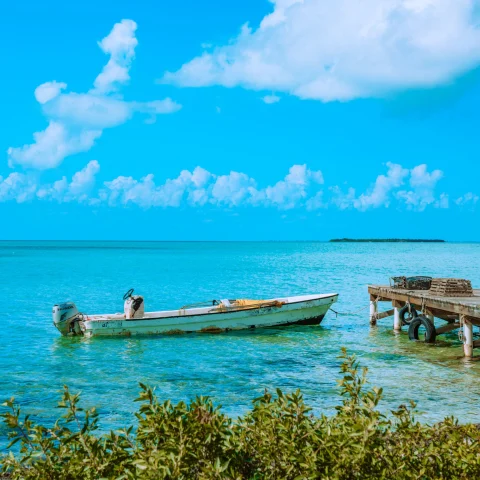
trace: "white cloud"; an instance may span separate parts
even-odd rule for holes
[[[102,205],[117,206],[134,205],[144,208],[158,207],[169,208],[187,207],[198,208],[202,207],[235,209],[248,207],[273,208],[283,211],[293,209],[311,211],[330,208],[342,210],[355,209],[361,212],[371,209],[387,208],[395,202],[396,208],[405,208],[421,212],[428,207],[445,209],[450,207],[449,195],[445,193],[435,194],[438,183],[443,177],[443,172],[439,170],[429,171],[424,163],[409,170],[397,164],[387,163],[387,172],[378,176],[367,191],[357,196],[355,188],[346,186],[346,192],[338,186],[324,187],[324,178],[321,171],[308,169],[307,165],[293,165],[283,179],[264,186],[254,178],[245,173],[233,171],[227,174],[216,174],[197,166],[193,171],[182,170],[177,177],[157,183],[152,173],[137,179],[131,176],[121,176],[101,183],[96,179],[101,168],[97,160],[92,160],[69,180],[64,176],[50,184],[39,184],[38,174],[23,174],[16,172],[4,178],[0,177],[0,202],[11,201],[23,202],[34,199],[60,202],[75,202],[98,206]],[[455,200],[454,205],[460,207],[473,207],[479,200],[479,196],[469,192]]]
[[[179,85],[196,87],[209,85],[238,86],[256,90],[271,90],[288,92],[299,97],[328,101],[377,96],[412,87],[425,87],[443,84],[480,64],[480,32],[475,14],[476,0],[366,0],[362,2],[355,0],[270,0],[274,5],[273,12],[263,18],[257,30],[244,25],[240,34],[227,45],[215,48],[211,53],[206,52],[186,63],[177,72],[167,72],[162,81]]]
[[[364,193],[357,196],[355,189],[350,187],[345,194],[339,186],[329,187],[332,194],[331,203],[341,209],[355,208],[360,211],[364,211],[374,208],[388,208],[394,200],[400,205],[404,205],[410,210],[423,211],[428,205],[437,208],[449,208],[449,197],[445,192],[436,197],[435,190],[438,182],[443,176],[441,169],[428,172],[427,165],[423,164],[417,166],[410,170],[406,169],[399,164],[387,163],[388,170],[386,175],[379,175],[371,187]],[[401,189],[408,182],[410,190]]]
[[[44,200],[57,200],[60,204],[63,200],[66,191],[68,191],[68,183],[67,179],[64,175],[60,180],[55,181],[52,185],[44,185],[40,187],[36,190],[36,194],[37,198]]]
[[[355,201],[355,189],[351,187],[347,190],[347,193],[343,193],[339,186],[335,186],[328,188],[332,193],[331,203],[339,209],[341,210],[345,210],[352,207]]]
[[[322,191],[318,191],[315,195],[307,200],[305,204],[308,211],[312,211],[321,209],[329,207],[328,206],[328,205],[324,200],[324,192]]]
[[[106,94],[118,90],[119,86],[128,82],[130,78],[129,73],[130,67],[135,54],[135,49],[138,43],[135,33],[137,25],[134,21],[127,19],[115,24],[109,35],[98,43],[103,52],[110,55],[110,59],[101,72],[94,81],[94,88],[93,93]]]
[[[288,209],[302,206],[307,200],[308,192],[312,190],[319,191],[315,186],[323,183],[323,177],[321,171],[311,171],[304,165],[293,165],[284,179],[271,186],[259,189],[256,180],[244,173],[234,171],[224,175],[216,175],[196,166],[192,173],[184,169],[177,178],[167,180],[164,184],[156,185],[152,174],[144,177],[138,181],[130,177],[120,177],[105,183],[105,188],[100,193],[99,197],[110,205],[134,203],[144,207],[160,206],[165,207],[174,207],[179,206],[183,203],[199,206],[207,204],[226,207],[250,206],[274,206],[280,209]]]
[[[93,185],[95,180],[95,175],[99,172],[100,168],[98,161],[92,160],[81,170],[73,175],[72,180],[69,187],[70,192],[74,195],[82,194],[89,191]]]
[[[479,196],[471,192],[468,192],[455,200],[455,204],[462,207],[468,206],[472,207],[476,205],[480,198]]]
[[[267,202],[285,209],[292,209],[307,197],[307,190],[312,182],[319,185],[324,183],[323,176],[320,171],[312,171],[307,169],[306,165],[295,165],[290,168],[289,173],[284,180],[277,182],[274,186],[265,188],[265,195]]]
[[[439,198],[434,204],[435,208],[446,209],[450,208],[449,207],[449,198],[448,194],[444,193],[443,193],[441,194],[440,194]]]
[[[0,176],[0,202],[4,202],[13,200],[20,203],[30,200],[35,196],[36,184],[34,178],[30,176],[16,172],[13,172],[5,178]]]
[[[51,120],[47,128],[44,131],[33,133],[35,143],[15,148],[10,147],[7,151],[9,158],[9,166],[12,167],[16,164],[20,164],[26,167],[38,169],[43,169],[54,168],[66,157],[73,154],[89,150],[94,144],[95,140],[101,135],[102,130],[77,129],[69,128],[63,123]]]
[[[147,102],[130,102],[129,104],[132,112],[140,112],[149,115],[149,118],[144,122],[149,123],[153,123],[156,121],[157,115],[174,113],[181,109],[181,105],[177,103],[168,97],[163,100],[159,100]]]
[[[48,102],[43,108],[46,115],[58,122],[62,122],[64,125],[100,129],[110,128],[124,123],[130,118],[133,113],[130,105],[122,100],[117,98],[87,94],[68,93],[61,95],[51,102]]]
[[[197,166],[194,170],[191,176],[191,180],[195,187],[200,188],[205,186],[214,176],[214,175],[209,172],[201,167]]]
[[[147,115],[146,123],[153,123],[157,115],[173,113],[182,107],[169,98],[147,102],[125,101],[119,93],[119,88],[130,80],[129,72],[138,42],[135,33],[137,26],[132,20],[123,20],[119,23],[115,24],[111,32],[99,44],[100,48],[111,57],[95,80],[93,89],[86,93],[62,92],[68,87],[65,83],[53,81],[44,83],[36,88],[35,96],[49,122],[45,130],[34,134],[34,142],[20,147],[11,147],[7,150],[9,166],[20,165],[27,168],[46,169],[57,167],[67,156],[90,150],[96,141],[102,134],[104,129],[114,127],[126,122],[136,113]]]
[[[379,175],[376,180],[372,188],[368,193],[360,195],[353,203],[354,207],[360,210],[366,210],[369,208],[375,208],[380,206],[384,206],[388,207],[390,203],[390,194],[392,190],[402,185],[409,172],[408,170],[401,167],[402,166],[388,162],[387,164],[388,170],[387,175]]]
[[[95,177],[101,168],[97,160],[92,160],[82,169],[74,174],[70,183],[67,180],[65,176],[51,185],[44,185],[35,190],[37,198],[44,200],[54,200],[60,203],[76,201],[77,202],[96,203],[95,199],[90,197],[95,183]]]
[[[244,202],[252,197],[256,197],[257,193],[256,185],[256,181],[244,173],[233,172],[229,172],[231,174],[218,176],[212,188],[211,197],[212,195],[212,202],[220,205],[237,206]]]
[[[287,12],[288,8],[297,3],[303,3],[303,0],[271,0],[269,1],[275,5],[274,11],[271,13],[265,16],[261,22],[260,27],[261,29],[265,29],[270,27],[274,27],[283,23],[287,20]]]
[[[106,202],[110,205],[113,206],[120,202],[121,203],[126,203],[123,197],[123,193],[131,189],[131,188],[138,182],[131,177],[120,176],[109,182],[104,182],[106,189],[101,189],[99,192],[99,197],[101,201]]]
[[[280,97],[274,94],[270,94],[272,95],[267,95],[263,97],[262,98],[263,102],[267,104],[272,104],[277,103],[280,101]]]
[[[67,84],[54,81],[50,81],[52,82],[47,82],[40,85],[35,89],[34,94],[37,101],[41,104],[43,104],[51,100],[59,95],[63,89],[67,88]]]
[[[192,173],[184,169],[177,178],[166,180],[164,184],[156,186],[153,174],[149,174],[139,180],[129,177],[120,176],[113,180],[104,183],[105,187],[99,193],[99,198],[111,205],[124,204],[133,203],[145,208],[157,206],[166,207],[179,207],[187,192],[189,195],[189,199],[192,204],[204,204],[205,200],[203,198],[206,194],[203,188],[213,176],[207,171],[200,167],[196,167]]]
[[[415,210],[422,211],[429,205],[434,205],[438,207],[445,208],[446,204],[448,207],[448,199],[444,196],[438,204],[434,194],[436,185],[443,176],[443,172],[440,170],[435,170],[430,173],[427,170],[427,164],[423,164],[413,168],[410,173],[410,179],[409,181],[411,190],[406,191],[404,190],[400,191],[396,194],[398,198],[404,201],[407,207]]]

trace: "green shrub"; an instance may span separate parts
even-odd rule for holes
[[[480,479],[480,430],[474,425],[461,425],[452,417],[434,425],[425,425],[414,420],[415,405],[401,406],[386,417],[376,409],[383,393],[380,389],[366,387],[366,369],[360,370],[358,362],[343,349],[340,388],[342,399],[333,416],[312,416],[299,391],[285,396],[279,389],[275,396],[267,392],[261,397],[254,400],[252,410],[234,421],[221,412],[209,398],[200,397],[188,405],[182,402],[176,405],[159,402],[150,388],[141,384],[137,427],[102,435],[96,434],[98,417],[94,409],[85,411],[79,407],[79,395],[72,395],[66,386],[59,406],[66,412],[51,428],[35,424],[26,416],[21,420],[20,409],[12,399],[4,404],[9,410],[2,416],[10,430],[11,446],[19,442],[20,448],[1,458],[4,478],[19,479],[290,479]]]

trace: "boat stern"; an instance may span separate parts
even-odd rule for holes
[[[53,324],[63,336],[74,335],[78,335],[82,334],[82,331],[80,323],[81,315],[76,306],[73,302],[64,302],[66,303],[57,304],[53,306],[52,314],[53,318]]]

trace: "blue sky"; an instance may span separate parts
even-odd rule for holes
[[[202,2],[84,2],[76,4],[21,1],[3,7],[0,29],[4,68],[0,78],[2,114],[0,121],[0,212],[2,219],[1,239],[326,240],[332,237],[438,237],[453,240],[480,240],[478,136],[480,97],[480,26],[477,1],[370,0],[361,5],[352,0],[294,0],[223,2],[209,0]]]

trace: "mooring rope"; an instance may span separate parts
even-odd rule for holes
[[[463,328],[464,324],[464,317],[463,315],[459,315],[459,324],[458,337],[459,341],[464,342]]]
[[[423,295],[422,297],[421,309],[421,313],[425,315],[427,314],[426,309],[426,299]]]
[[[338,317],[338,315],[343,316],[350,316],[355,315],[369,308],[371,306],[369,305],[366,306],[359,309],[359,310],[347,312],[339,312],[335,310],[332,308],[330,308],[331,311],[336,314],[336,317]],[[377,297],[373,302],[378,305],[378,301],[380,297]]]

